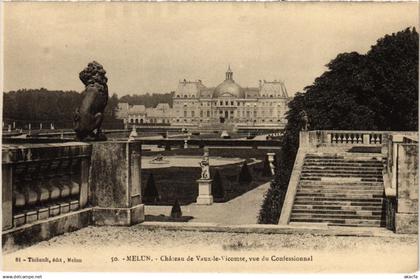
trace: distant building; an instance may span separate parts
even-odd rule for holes
[[[142,105],[130,105],[126,103],[119,103],[117,115],[124,120],[125,123],[132,124],[154,123],[159,124],[170,124],[176,126],[215,127],[232,126],[241,127],[278,127],[283,128],[286,123],[285,114],[288,108],[289,97],[285,85],[282,81],[260,81],[258,87],[242,87],[233,80],[233,73],[229,66],[224,81],[215,87],[206,87],[201,80],[195,81],[180,81],[173,98],[173,108],[170,108],[169,104],[164,103],[158,104],[156,108],[146,108]]]
[[[205,87],[201,81],[180,81],[177,89],[173,98],[173,108],[171,125],[196,126],[200,127],[231,124],[237,126],[279,126],[284,127],[286,123],[285,114],[288,108],[288,103],[289,99],[286,88],[283,82],[279,81],[260,81],[258,87],[242,87],[233,80],[233,73],[229,67],[226,73],[225,80],[215,87]]]
[[[117,116],[119,119],[123,119],[125,124],[150,124],[148,123],[157,124],[170,124],[171,110],[170,106],[166,103],[162,103],[158,104],[156,108],[147,108],[143,105],[131,105],[127,103],[119,103],[118,105]]]

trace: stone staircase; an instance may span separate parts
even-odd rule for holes
[[[303,222],[308,223],[327,223],[331,225],[342,226],[373,227],[385,226],[383,203],[384,187],[382,178],[383,160],[381,154],[345,153],[327,154],[318,153],[314,154],[306,154],[290,218],[291,223]]]

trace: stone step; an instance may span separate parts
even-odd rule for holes
[[[385,213],[383,211],[379,210],[371,211],[373,210],[362,210],[358,211],[354,210],[331,210],[301,209],[297,209],[293,208],[292,212],[292,216],[294,214],[306,214],[327,215],[344,215],[365,216],[381,216]]]
[[[366,182],[360,181],[354,182],[338,183],[334,181],[299,181],[300,185],[319,186],[337,186],[346,185],[350,187],[356,186],[371,187],[379,187],[379,186],[383,187],[383,182]]]
[[[326,171],[321,170],[317,171],[313,171],[302,169],[301,174],[309,175],[322,176],[328,176],[347,177],[349,176],[354,177],[382,177],[382,173],[380,172],[372,173],[361,171],[344,171],[340,172]]]
[[[309,171],[304,169],[301,171],[301,175],[303,175],[308,176],[306,175],[318,176],[323,177],[321,176],[330,177],[359,177],[363,178],[370,177],[378,178],[382,178],[382,173],[378,173],[360,172],[346,172],[344,171],[340,172],[320,171]]]
[[[316,176],[305,175],[300,178],[301,181],[305,180],[308,181],[318,181],[323,182],[325,181],[320,179],[323,177],[319,176],[314,177]],[[383,182],[383,179],[381,178],[363,177],[360,178],[360,182]],[[340,177],[336,176],[329,176],[338,180],[334,181],[336,183],[340,183],[340,180],[339,182]],[[348,183],[343,181],[342,183]],[[344,178],[346,178],[345,176]],[[329,182],[331,182],[330,180]]]
[[[366,169],[373,170],[378,169],[382,170],[384,166],[380,165],[374,165],[368,164],[364,165],[356,164],[341,164],[313,163],[309,163],[305,162],[303,165],[304,168],[321,168],[326,169],[324,168],[339,169]]]
[[[367,157],[353,157],[341,158],[315,157],[305,157],[304,159],[305,161],[318,162],[327,162],[348,163],[353,163],[360,164],[371,163],[375,164],[380,163],[381,165],[384,160],[384,157],[373,158]]]
[[[319,166],[320,167],[307,166],[303,166],[303,170],[309,171],[322,172],[355,172],[374,173],[382,173],[383,168],[370,168],[362,167],[342,168],[338,168]]]
[[[296,197],[311,197],[316,198],[314,197],[325,198],[343,198],[360,199],[369,198],[367,199],[383,198],[383,193],[379,194],[365,193],[361,194],[353,193],[307,193],[297,192]]]
[[[358,220],[338,219],[330,218],[332,219],[316,218],[303,218],[299,217],[297,218],[291,218],[290,222],[301,222],[322,223],[328,223],[334,225],[350,226],[371,227],[378,227],[385,226],[385,221],[383,220]]]
[[[297,192],[297,193],[304,194],[339,194],[339,195],[343,194],[347,194],[352,195],[350,194],[361,195],[378,195],[382,196],[384,193],[384,189],[377,188],[379,189],[376,190],[366,189],[352,189],[344,188],[340,189],[334,188],[336,189],[326,188],[308,188],[304,188],[298,187]]]
[[[337,213],[332,214],[324,213],[318,214],[320,213],[296,213],[292,211],[291,219],[302,218],[312,218],[319,219],[317,218],[330,219],[343,219],[348,220],[352,219],[373,220],[380,220],[382,219],[381,215],[368,216],[364,216],[351,214],[343,214],[339,212]]]
[[[340,166],[330,165],[332,166],[326,165],[328,166],[320,165],[314,165],[304,164],[302,169],[313,170],[323,170],[323,171],[327,170],[331,170],[356,171],[360,170],[373,171],[381,171],[383,170],[383,166]]]
[[[328,153],[319,152],[315,153],[310,153],[306,154],[307,157],[316,158],[356,158],[367,159],[382,158],[385,157],[381,154],[376,152],[370,153],[351,153],[347,152],[339,153]]]
[[[304,161],[303,165],[309,167],[340,167],[344,168],[348,167],[359,168],[363,168],[367,167],[372,168],[382,168],[384,167],[382,163],[363,163],[365,164],[360,163],[340,162],[342,163],[336,162],[318,162]]]
[[[356,159],[345,159],[325,158],[311,158],[305,157],[304,160],[306,162],[311,162],[318,163],[316,162],[331,163],[338,163],[357,164],[366,164],[383,165],[383,161],[381,158],[380,160],[374,159],[354,160]]]
[[[299,204],[294,204],[293,209],[294,210],[318,210],[339,211],[365,211],[378,212],[382,212],[383,210],[382,205],[374,206],[362,206],[342,205],[344,206],[336,205],[319,205]]]
[[[303,200],[308,201],[339,201],[358,202],[364,202],[369,203],[367,202],[377,203],[382,202],[382,198],[356,198],[336,197],[338,198],[330,197],[318,197],[300,196],[296,196],[296,201],[298,202]]]
[[[333,200],[316,200],[304,198],[297,198],[294,204],[297,205],[302,205],[323,206],[348,206],[377,207],[381,207],[382,209],[383,203],[384,202],[380,201],[363,201]]]
[[[335,190],[339,191],[346,190],[351,190],[358,191],[356,190],[377,191],[383,191],[384,189],[383,185],[377,185],[379,186],[371,185],[360,185],[360,186],[344,184],[325,184],[327,185],[319,184],[312,184],[306,183],[308,184],[299,183],[298,188],[298,189],[309,190],[307,191],[315,190]]]

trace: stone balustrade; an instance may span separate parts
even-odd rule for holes
[[[89,144],[75,142],[75,143],[7,145],[2,145],[2,230],[20,226],[85,207],[88,200],[88,181],[89,165],[92,149]]]
[[[144,221],[144,208],[141,195],[141,142],[122,141],[114,141],[83,143],[79,142],[6,144],[2,145],[2,240],[3,248],[15,245],[27,245],[48,239],[59,234],[76,230],[91,225],[115,225],[128,226]]]
[[[335,130],[315,130],[313,131],[302,131],[300,137],[300,147],[308,148],[329,147],[352,146],[376,146],[378,147],[386,145],[387,141],[387,135],[396,135],[400,134],[404,136],[407,141],[414,140],[419,136],[414,132],[407,132],[385,131],[357,131]]]

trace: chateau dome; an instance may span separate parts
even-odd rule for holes
[[[224,81],[216,87],[213,94],[213,98],[223,97],[224,96],[228,97],[245,98],[245,93],[243,89],[233,80],[233,73],[230,68],[230,65],[226,73],[226,77],[225,81]]]
[[[238,98],[244,98],[245,96],[244,90],[237,84],[232,80],[226,80],[220,84],[216,87],[214,91],[213,98],[217,98],[223,96],[232,96]]]

